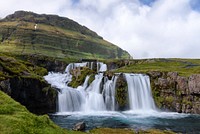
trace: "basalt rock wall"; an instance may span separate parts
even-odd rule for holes
[[[56,112],[56,107],[57,91],[49,86],[46,82],[40,80],[35,78],[28,78],[18,77],[14,77],[3,81],[0,81],[0,90],[4,91],[6,93],[14,99],[19,102],[23,105],[26,106],[29,111],[36,114],[43,114]]]
[[[152,72],[148,72],[149,77],[150,75],[151,81],[151,85],[153,96],[157,106],[162,109],[179,112],[182,113],[189,113],[200,114],[200,74],[194,74],[188,77],[178,76],[180,75],[176,72],[158,72],[154,71]]]

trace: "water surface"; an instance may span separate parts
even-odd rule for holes
[[[157,129],[166,130],[171,130],[175,132],[188,133],[192,133],[196,134],[200,133],[200,116],[198,115],[182,114],[170,112],[166,112],[150,111],[146,112],[138,111],[112,112],[109,112],[105,111],[107,112],[79,112],[59,113],[51,115],[50,116],[50,117],[55,123],[64,128],[71,129],[72,129],[74,125],[78,122],[84,121],[86,124],[86,130],[90,130],[94,128],[102,127],[117,128],[132,128],[138,130],[138,129],[142,129],[144,130],[153,128]]]

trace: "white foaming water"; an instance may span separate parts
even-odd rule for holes
[[[145,110],[143,111],[152,110],[156,110],[156,109],[153,98],[152,97],[150,86],[150,83],[149,76],[140,74],[125,74],[126,79],[128,84],[129,102],[130,106],[130,110]]]
[[[66,85],[71,81],[72,77],[70,71],[78,67],[86,67],[93,68],[93,63],[84,62],[86,63],[72,63],[67,66],[64,74],[58,73],[50,73],[44,77],[52,86],[60,89],[60,92],[58,94],[58,111],[63,113],[64,112],[71,112],[80,111],[90,113],[93,111],[112,111],[116,110],[115,105],[115,89],[116,83],[118,76],[113,76],[111,80],[103,76],[103,72],[107,70],[107,65],[97,61],[97,70],[99,73],[95,75],[94,81],[89,85],[88,84],[89,76],[87,76],[84,83],[80,86],[76,88],[72,88]],[[130,110],[146,110],[144,111],[156,110],[156,109],[151,93],[149,77],[145,75],[139,74],[125,74],[128,86],[129,102],[130,106]]]
[[[66,67],[65,71],[66,73],[70,73],[70,70],[80,67],[87,67],[91,69],[94,69],[94,63],[96,63],[97,68],[97,72],[103,72],[107,71],[107,65],[101,62],[84,62],[82,63],[71,63]]]
[[[98,72],[103,72],[107,71],[107,65],[101,62],[100,62],[98,63],[97,64]]]
[[[107,77],[103,88],[103,94],[105,98],[105,103],[107,111],[108,110],[114,111],[115,109],[115,90],[116,82],[118,77],[117,76],[113,76],[111,80],[107,80],[109,79]]]
[[[72,63],[67,66],[64,74],[58,73],[49,73],[48,75],[44,77],[52,86],[60,89],[61,90],[58,95],[58,111],[61,112],[86,111],[84,112],[95,111],[105,111],[106,109],[106,105],[104,101],[104,97],[101,90],[103,75],[103,73],[99,73],[95,76],[95,80],[88,87],[88,84],[89,76],[87,76],[83,85],[76,88],[72,88],[66,85],[71,81],[72,77],[69,72],[73,69],[80,67],[88,67],[93,68],[93,63],[84,62],[86,63],[84,63]],[[106,64],[101,63],[97,62],[97,72],[103,72],[107,70],[107,68]]]

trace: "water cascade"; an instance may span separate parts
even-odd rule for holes
[[[83,63],[72,63],[67,66],[64,74],[58,73],[49,73],[45,78],[51,85],[59,89],[60,91],[58,95],[58,112],[66,112],[83,111],[87,112],[96,111],[113,111],[117,110],[115,95],[116,85],[118,74],[113,75],[112,79],[108,80],[110,79],[102,74],[107,70],[107,65],[100,62],[93,63],[85,62]],[[147,75],[137,74],[128,74],[123,74],[128,84],[128,91],[130,110],[155,110],[155,105],[151,94],[150,83],[149,77]],[[88,81],[91,76],[86,76],[84,84],[76,88],[69,87],[67,84],[70,82],[72,77],[70,73],[71,70],[80,67],[87,67],[94,70],[94,63],[97,69],[96,69],[98,73],[95,75],[95,79],[93,81],[89,86]]]
[[[125,74],[125,75],[128,85],[129,100],[130,110],[155,110],[156,108],[154,102],[154,101],[151,94],[150,83],[149,76],[141,74]]]

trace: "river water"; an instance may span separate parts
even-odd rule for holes
[[[102,127],[117,128],[132,128],[136,130],[142,129],[144,130],[153,128],[157,129],[166,130],[171,130],[175,132],[198,134],[200,133],[200,116],[198,115],[184,114],[169,112],[153,111],[144,112],[140,111],[136,111],[112,112],[104,111],[106,112],[100,111],[102,112],[93,112],[89,113],[79,112],[66,113],[68,112],[50,115],[50,117],[55,123],[64,128],[71,129],[72,129],[74,125],[78,122],[80,122],[84,121],[86,124],[86,130],[90,130],[94,128]]]

